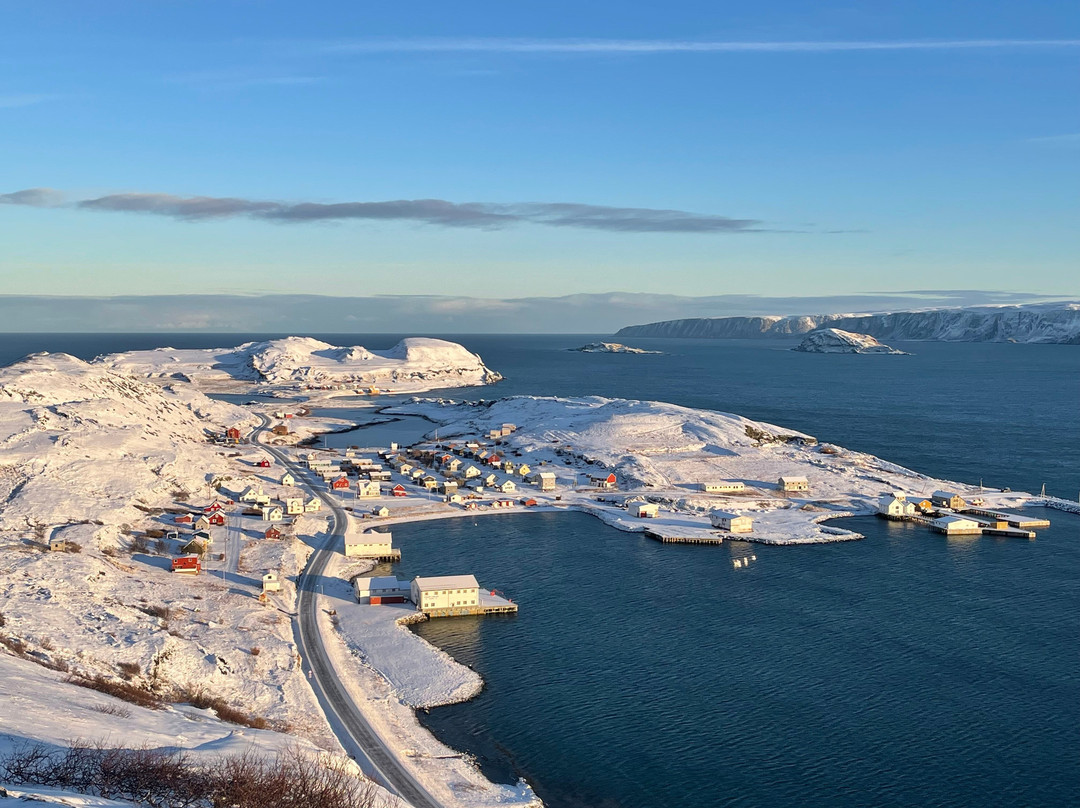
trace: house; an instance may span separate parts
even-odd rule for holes
[[[499,491],[505,494],[516,492],[517,486],[513,480],[507,479],[497,486]]]
[[[947,535],[973,535],[982,533],[982,527],[979,523],[972,520],[957,516],[950,515],[935,519],[931,522],[931,526],[936,530]]]
[[[207,544],[209,544],[209,539],[204,539],[199,536],[195,537],[190,540],[181,548],[181,552],[185,554],[201,557],[205,553]]]
[[[203,509],[203,514],[210,514],[218,512],[223,510],[222,506],[219,502],[215,502]]]
[[[67,548],[67,544],[65,540],[61,538],[51,538],[48,545],[50,552],[65,552]]]
[[[706,482],[700,484],[700,491],[707,493],[731,493],[745,491],[745,484],[740,481],[724,481],[722,482]]]
[[[474,491],[481,494],[484,490],[484,484],[482,480],[477,478],[474,478],[466,483],[466,485],[469,489]]]
[[[284,515],[283,510],[280,506],[266,506],[262,508],[262,518],[264,521],[273,522],[281,521]]]
[[[235,427],[231,427],[226,430],[226,440],[236,443],[240,441],[241,435],[239,428]]]
[[[537,500],[533,498],[522,499],[521,503],[526,507],[536,507],[538,504]]]
[[[514,474],[516,469],[516,465],[512,460],[506,459],[502,464],[502,469],[504,473],[510,474]]]
[[[410,587],[411,599],[422,613],[434,610],[475,606],[479,605],[479,585],[474,575],[457,575],[455,576],[423,577],[414,578]]]
[[[358,480],[357,485],[357,496],[361,498],[368,498],[379,497],[381,493],[381,488],[379,482],[375,481]]]
[[[451,493],[446,496],[446,502],[452,504],[460,504],[464,502],[464,498],[461,494],[454,492],[456,493]]]
[[[910,516],[914,514],[916,509],[914,503],[908,502],[903,494],[894,494],[882,495],[878,501],[877,507],[878,513],[886,517],[895,518]]]
[[[715,528],[726,530],[732,533],[746,533],[752,531],[752,518],[725,511],[715,510],[709,513],[711,525]]]
[[[408,601],[410,594],[410,585],[408,581],[402,581],[393,576],[374,576],[372,577],[357,577],[354,581],[354,593],[358,602],[362,603],[366,601],[370,605],[404,603]]]
[[[933,503],[927,498],[916,497],[916,498],[908,500],[914,507],[916,513],[925,513],[931,511],[933,508]]]
[[[934,492],[931,498],[933,505],[940,507],[946,507],[955,510],[960,510],[966,508],[967,504],[963,498],[957,493],[949,491],[940,490]]]
[[[193,518],[191,514],[179,514],[174,519],[175,524],[192,524]]]
[[[248,486],[241,494],[239,498],[240,502],[252,503],[257,502],[263,495],[262,489],[257,489],[253,486]]]
[[[590,475],[590,482],[595,487],[605,489],[612,489],[616,488],[617,482],[616,477],[613,472],[602,476],[596,476]]]
[[[294,487],[296,484],[296,480],[294,476],[289,472],[285,472],[282,476],[280,480],[280,484],[285,487]]]
[[[441,492],[447,495],[453,494],[457,492],[459,485],[456,481],[446,480],[441,483],[440,488]]]
[[[546,491],[555,490],[556,486],[556,476],[554,472],[539,472],[535,477],[538,485],[541,491]]]
[[[271,467],[271,463],[268,459],[264,459],[259,461],[256,465],[261,468],[267,468]]]
[[[272,434],[279,436],[285,436],[289,435],[289,431],[288,427],[284,424],[279,424],[274,426],[271,430]]]
[[[511,423],[505,423],[501,425],[501,431],[503,435],[508,435],[517,430],[517,426]]]
[[[211,526],[210,518],[206,515],[200,515],[194,523],[194,528],[197,530],[205,530]]]
[[[410,473],[411,479],[415,482],[419,482],[425,475],[424,469],[418,468],[414,468]]]
[[[351,486],[347,476],[339,476],[330,483],[330,488],[333,490],[347,490]]]
[[[807,478],[803,476],[781,476],[778,480],[778,489],[785,492],[803,492],[809,490],[809,483]]]
[[[275,592],[280,591],[281,586],[278,573],[271,571],[267,571],[262,577],[262,592]]]
[[[224,526],[226,523],[226,518],[225,514],[218,512],[213,512],[207,518],[210,526]]]
[[[389,509],[384,506],[379,506],[381,507],[373,508],[371,512],[374,516],[381,517],[385,517],[389,516]]]
[[[457,458],[451,458],[445,465],[447,471],[452,473],[458,471],[461,467],[462,461]]]
[[[201,561],[198,555],[185,555],[173,559],[171,563],[171,571],[174,573],[197,574],[202,572]]]
[[[483,485],[491,487],[496,485],[498,481],[498,477],[494,473],[490,473],[482,478]]]
[[[470,464],[463,473],[465,478],[468,480],[476,477],[480,477],[483,473],[475,466]]]
[[[520,478],[524,480],[530,475],[531,469],[528,465],[523,463],[517,469],[517,473]]]
[[[391,494],[396,497],[404,497],[408,496],[408,493],[404,486],[399,483],[391,489]]]
[[[388,531],[366,531],[361,533],[348,532],[344,538],[345,555],[349,557],[376,558],[388,558],[395,555],[392,546],[392,534]]]
[[[436,489],[439,485],[438,481],[435,477],[431,476],[425,476],[421,482],[421,483],[425,490],[431,491]]]
[[[511,508],[516,506],[515,500],[511,499],[498,499],[493,501],[491,505],[492,508]]]
[[[264,539],[280,539],[282,535],[280,530],[278,528],[271,526],[264,533]]]
[[[658,504],[643,502],[633,503],[630,510],[632,514],[639,518],[655,518],[658,516],[659,508]]]
[[[496,467],[500,466],[504,461],[502,457],[496,454],[492,454],[494,455],[489,456],[486,462],[487,462],[489,466]]]
[[[403,476],[407,477],[411,474],[414,469],[413,465],[407,463],[403,463],[399,465],[397,471]]]
[[[305,513],[317,512],[321,510],[321,500],[317,497],[312,497],[304,504],[304,509]]]
[[[285,510],[288,515],[298,515],[304,513],[304,500],[300,497],[289,497],[284,500],[285,504]]]

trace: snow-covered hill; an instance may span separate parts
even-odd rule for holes
[[[865,334],[859,334],[835,328],[827,328],[810,332],[800,344],[792,349],[799,352],[812,353],[872,354],[906,355],[907,352],[894,349]]]
[[[616,332],[619,337],[732,338],[790,337],[825,327],[833,327],[873,336],[878,339],[983,342],[1020,342],[1080,344],[1080,302],[1011,306],[981,307],[872,314],[832,314],[780,317],[735,317],[680,319],[625,327]]]
[[[495,383],[502,376],[487,368],[480,357],[456,343],[431,338],[406,338],[389,350],[376,352],[359,346],[339,347],[312,338],[295,336],[271,341],[246,343],[237,347],[205,350],[165,348],[114,354],[98,358],[95,363],[127,374],[156,379],[174,378],[211,386],[216,382],[247,382],[264,386],[305,386],[361,385],[390,386],[396,390],[413,392],[430,389]]]
[[[611,353],[634,354],[660,354],[661,352],[630,347],[619,343],[600,342],[598,343],[590,343],[577,348],[567,349],[571,351],[590,353]]]

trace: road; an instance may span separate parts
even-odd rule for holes
[[[416,808],[441,808],[441,804],[427,792],[390,752],[350,698],[327,655],[317,623],[317,583],[333,555],[335,543],[343,537],[348,527],[348,516],[339,503],[321,488],[311,484],[307,470],[293,463],[285,453],[257,441],[259,436],[270,428],[270,419],[259,414],[263,424],[251,433],[252,442],[269,453],[293,473],[297,482],[323,501],[333,514],[333,527],[323,545],[315,549],[297,583],[297,611],[299,616],[294,626],[298,647],[312,676],[309,681],[332,729],[346,751],[354,757],[367,775]]]

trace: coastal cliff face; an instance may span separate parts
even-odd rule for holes
[[[1080,303],[1056,303],[1027,306],[985,307],[871,314],[833,314],[779,317],[729,317],[674,320],[626,327],[617,332],[618,337],[710,338],[717,339],[780,338],[804,334],[817,329],[831,327],[873,336],[878,339],[980,342],[1007,342],[1080,344]]]

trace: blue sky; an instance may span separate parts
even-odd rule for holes
[[[317,3],[154,0],[62,2],[6,4],[0,38],[0,292],[17,294],[141,294],[183,292],[304,292],[353,295],[427,293],[502,297],[624,290],[699,295],[742,293],[799,295],[937,288],[975,288],[1078,295],[1080,152],[1080,5],[1069,2],[760,3]]]

